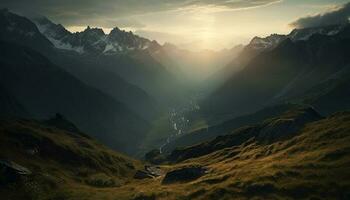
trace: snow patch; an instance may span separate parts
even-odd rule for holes
[[[68,43],[64,43],[59,40],[58,40],[51,38],[48,37],[49,41],[55,46],[55,48],[66,50],[74,51],[80,54],[83,54],[84,52],[84,48],[80,46],[81,47],[72,47],[72,45]]]

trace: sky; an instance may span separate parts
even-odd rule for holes
[[[254,36],[265,36],[275,33],[284,34],[288,33],[294,28],[301,28],[307,26],[314,26],[324,23],[331,23],[341,19],[349,19],[349,6],[344,6],[350,0],[0,0],[0,7],[5,7],[22,15],[44,15],[55,22],[63,25],[72,32],[84,30],[88,25],[92,27],[101,27],[107,33],[116,26],[161,43],[170,42],[180,47],[193,50],[206,49],[212,49],[217,50],[225,48],[231,48],[236,45],[248,43]]]

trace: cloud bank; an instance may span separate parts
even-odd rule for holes
[[[324,13],[312,16],[304,17],[297,20],[291,23],[290,25],[296,28],[303,28],[314,27],[330,25],[340,24],[349,23],[350,13],[350,2],[349,2],[331,11]]]

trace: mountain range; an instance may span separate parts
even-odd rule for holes
[[[237,62],[242,64],[241,70],[234,74],[209,96],[205,104],[211,112],[228,112],[242,114],[252,112],[267,105],[279,102],[288,101],[294,97],[306,95],[308,90],[330,79],[347,79],[348,68],[349,64],[348,46],[349,38],[349,25],[338,25],[340,26],[325,27],[326,32],[319,28],[303,30],[295,30],[289,35],[294,37],[290,38],[287,35],[285,40],[281,40],[281,36],[273,35],[263,40],[270,41],[281,41],[272,43],[278,45],[274,48],[256,51],[254,46],[256,38],[243,50],[241,58],[246,61]],[[296,39],[299,34],[302,39]],[[305,35],[310,36],[307,40]],[[344,97],[347,92],[344,91]]]
[[[350,134],[350,78],[350,24],[344,24],[300,29],[296,29],[287,35],[273,34],[265,38],[254,37],[249,44],[236,46],[228,50],[190,52],[168,43],[161,45],[156,42],[116,28],[107,34],[101,29],[88,27],[83,31],[74,33],[44,17],[28,18],[3,9],[0,14],[0,196],[5,199],[77,200],[86,199],[157,200],[228,199],[350,199],[350,181]]]

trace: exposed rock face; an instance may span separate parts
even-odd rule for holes
[[[144,170],[139,170],[135,173],[134,178],[137,179],[138,179],[155,178],[161,176],[163,172],[162,171],[159,167],[155,166],[150,166],[146,165]]]
[[[164,178],[162,182],[162,184],[170,184],[180,182],[188,182],[197,179],[205,174],[207,169],[202,167],[203,166],[188,166],[168,172]]]
[[[28,169],[18,164],[11,161],[4,160],[0,160],[0,185],[5,185],[8,183],[16,181],[22,176],[26,176],[31,174],[32,172]]]
[[[80,32],[72,33],[67,30],[60,24],[56,24],[52,22],[46,18],[36,18],[34,20],[40,32],[48,38],[58,50],[59,49],[74,51],[80,54],[102,54],[109,55],[116,54],[133,50],[144,50],[148,48],[155,47],[159,47],[159,43],[138,36],[130,32],[123,31],[116,27],[109,34],[105,34],[102,29],[98,28],[91,28],[89,25],[84,31]]]
[[[137,179],[146,179],[150,178],[148,179],[154,178],[151,174],[146,171],[140,170],[139,170],[135,173],[134,178]]]

